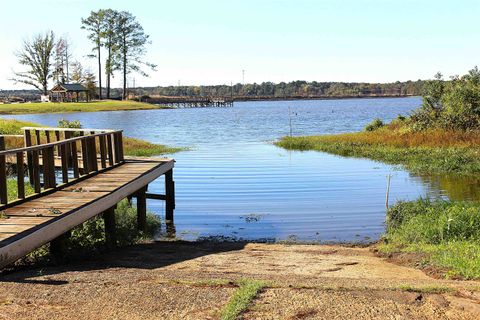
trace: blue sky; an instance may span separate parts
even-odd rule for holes
[[[68,35],[73,44],[75,57],[87,67],[96,70],[95,61],[85,58],[91,47],[84,31],[80,29],[80,18],[88,16],[91,10],[110,8],[129,11],[135,15],[151,38],[146,59],[158,65],[157,71],[147,78],[132,74],[128,77],[139,86],[173,85],[228,84],[242,81],[242,69],[245,69],[245,82],[306,80],[329,81],[386,82],[431,78],[438,70],[446,75],[461,74],[480,63],[480,1],[382,0],[244,0],[240,1],[218,0],[135,1],[113,0],[0,0],[0,89],[25,88],[8,80],[14,70],[20,70],[13,52],[21,46],[22,40],[36,33],[52,30],[58,35]],[[120,74],[114,80],[114,86],[120,86]]]

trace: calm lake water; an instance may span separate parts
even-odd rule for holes
[[[59,114],[19,115],[9,117],[55,126],[61,118],[80,121],[84,127],[124,129],[125,135],[158,143],[190,147],[190,151],[181,152],[174,155],[177,162],[175,171],[177,207],[175,213],[176,236],[187,240],[214,237],[255,240],[286,240],[336,242],[369,241],[378,239],[384,228],[387,175],[391,175],[390,205],[398,200],[415,199],[419,197],[447,198],[453,182],[442,177],[419,177],[394,167],[365,159],[345,158],[324,153],[288,151],[274,146],[271,142],[290,133],[289,108],[291,112],[293,135],[329,134],[362,130],[367,123],[376,118],[388,121],[400,114],[407,114],[420,105],[420,98],[325,100],[313,101],[238,102],[231,108],[212,108]],[[148,204],[150,210],[164,216],[164,202],[151,200]],[[163,179],[150,184],[149,191],[163,193]],[[464,181],[456,182],[464,186]]]

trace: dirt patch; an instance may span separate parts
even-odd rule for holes
[[[238,288],[237,284],[242,279],[266,281],[267,287],[252,304],[250,310],[243,316],[247,319],[304,319],[393,318],[397,317],[421,319],[475,319],[468,312],[475,312],[476,293],[467,288],[479,287],[478,282],[443,280],[431,278],[420,270],[391,263],[373,254],[370,248],[351,248],[340,246],[201,242],[197,243],[178,242],[161,242],[140,244],[112,252],[97,259],[64,265],[14,270],[0,275],[0,319],[217,319],[222,309]],[[451,288],[444,294],[422,293],[414,288],[427,287]],[[408,292],[401,288],[413,288]]]
[[[268,289],[263,292],[256,301],[255,305],[242,318],[247,319],[399,319],[476,319],[476,316],[457,308],[453,309],[443,302],[439,302],[436,295],[428,295],[419,300],[417,295],[413,293],[392,292],[384,291],[363,291],[339,292],[319,290],[304,290]]]
[[[396,264],[410,267],[420,269],[427,274],[432,277],[439,279],[443,279],[447,273],[447,270],[442,268],[423,263],[428,257],[426,254],[420,253],[401,252],[397,252],[385,254],[379,252],[374,249],[373,252],[378,256],[385,259],[389,262]],[[456,277],[457,281],[461,279],[460,277]]]

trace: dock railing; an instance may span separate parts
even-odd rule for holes
[[[19,135],[12,135],[0,136],[0,211],[39,196],[54,192],[60,188],[114,167],[124,162],[122,130],[78,129],[23,127],[24,147],[5,150],[5,139],[14,138],[19,139]],[[25,183],[30,183],[34,194],[26,195]],[[9,202],[9,195],[16,194],[16,199]],[[28,177],[28,182],[25,178],[26,173]],[[16,183],[8,182],[11,180]]]

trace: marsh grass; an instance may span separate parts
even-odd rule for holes
[[[412,131],[395,123],[372,131],[332,135],[297,137],[284,137],[275,144],[286,149],[303,151],[310,150],[320,151],[350,157],[367,158],[395,165],[400,165],[416,173],[440,173],[471,174],[480,172],[480,134],[476,132],[452,131],[437,129],[421,131]]]
[[[125,110],[135,110],[158,109],[166,108],[167,107],[133,101],[104,100],[102,101],[83,102],[75,103],[77,102],[59,103],[54,102],[44,103],[27,103],[5,104],[0,104],[0,114],[20,114],[43,113],[57,113],[80,112],[116,111]]]
[[[416,201],[397,203],[388,210],[386,223],[387,229],[383,242],[379,246],[379,251],[385,253],[405,252],[410,253],[420,253],[424,258],[423,264],[435,266],[443,270],[446,277],[459,277],[469,279],[480,279],[480,204],[473,202],[456,202],[438,201],[432,202],[428,200],[421,199]]]
[[[171,147],[159,144],[155,144],[150,142],[138,139],[127,137],[123,139],[125,155],[129,156],[146,157],[159,155],[173,153],[188,150],[187,148],[183,148]]]

